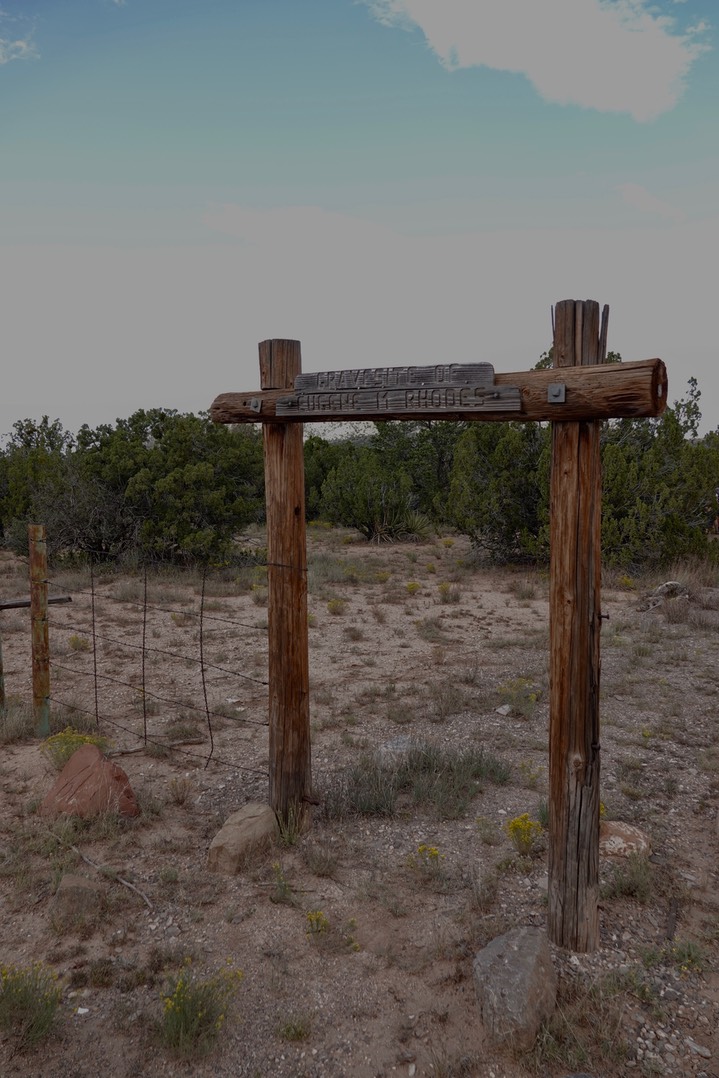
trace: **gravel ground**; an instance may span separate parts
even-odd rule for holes
[[[203,644],[213,731],[210,746],[198,664],[199,577],[152,577],[149,583],[144,696],[142,690],[143,580],[102,576],[96,583],[96,644],[98,683],[100,725],[143,806],[139,820],[69,830],[42,820],[35,810],[56,775],[39,742],[29,738],[0,749],[0,961],[25,966],[39,960],[56,971],[63,996],[54,1031],[36,1050],[22,1047],[12,1033],[0,1034],[0,1073],[32,1078],[156,1075],[376,1078],[393,1075],[495,1078],[644,1075],[719,1075],[719,890],[717,880],[719,740],[715,705],[718,639],[716,582],[687,575],[690,596],[646,602],[659,581],[608,577],[603,597],[602,676],[602,798],[607,819],[633,822],[651,839],[651,858],[639,865],[601,857],[600,950],[583,956],[552,949],[561,987],[557,1017],[530,1057],[490,1049],[481,1029],[472,976],[472,958],[495,935],[519,925],[546,926],[546,836],[526,858],[513,849],[505,823],[524,812],[538,820],[547,797],[547,574],[500,571],[475,566],[462,539],[370,548],[342,532],[310,534],[309,594],[313,778],[319,801],[309,831],[257,854],[236,877],[206,871],[207,846],[227,816],[248,801],[267,799],[266,610],[262,570],[207,577]],[[437,809],[425,793],[401,792],[389,817],[340,814],[346,770],[407,738],[463,754],[480,749],[509,768],[508,782],[481,781],[461,810],[448,794]],[[161,993],[189,956],[198,977],[211,977],[229,961],[244,974],[213,1052],[190,1062],[179,1061],[160,1043]],[[51,608],[52,696],[77,708],[74,714],[52,704],[58,725],[95,715],[89,578],[78,572],[54,575],[53,586],[74,596],[72,605]],[[29,699],[29,633],[25,611],[5,612],[0,627],[8,695]],[[55,890],[66,873],[80,874],[103,888],[93,915],[60,924]],[[0,596],[26,594],[25,568],[8,555],[0,564]],[[311,911],[324,912],[326,931],[309,933]],[[438,850],[428,864],[420,845]]]

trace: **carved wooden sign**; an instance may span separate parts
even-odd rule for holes
[[[414,415],[476,411],[520,411],[522,396],[518,387],[495,386],[494,369],[490,363],[455,364],[427,366],[406,366],[343,370],[298,375],[294,381],[295,394],[277,400],[276,416],[304,415],[307,419],[356,413],[358,417],[369,414]]]
[[[527,421],[580,420],[661,415],[667,403],[667,376],[663,361],[656,359],[630,363],[579,366],[496,374],[491,363],[446,364],[352,369],[296,375],[285,388],[270,388],[242,393],[225,393],[216,397],[209,410],[213,421],[228,423],[290,423],[365,420],[398,420]]]

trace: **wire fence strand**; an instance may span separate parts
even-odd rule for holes
[[[79,652],[92,650],[92,663],[70,662],[50,656],[50,665],[60,683],[60,694],[51,696],[52,701],[70,713],[93,715],[96,729],[107,726],[131,737],[145,747],[168,749],[167,736],[182,730],[182,715],[204,716],[205,733],[207,752],[188,752],[172,745],[172,750],[202,761],[207,769],[212,762],[267,777],[267,770],[227,760],[227,750],[219,752],[215,729],[218,720],[230,721],[232,727],[269,728],[269,720],[234,713],[228,708],[217,709],[210,696],[210,687],[229,678],[248,686],[250,700],[257,697],[257,690],[267,691],[268,680],[209,659],[206,649],[211,638],[218,650],[223,645],[215,634],[221,633],[231,641],[231,654],[236,654],[233,629],[266,633],[266,626],[230,616],[212,614],[207,610],[210,572],[204,568],[199,583],[199,606],[152,602],[152,582],[146,566],[139,581],[132,584],[132,595],[114,595],[89,565],[89,586],[74,590],[69,583],[48,579],[49,587],[71,593],[76,607],[53,608],[54,631],[76,635],[68,641],[71,649]],[[158,667],[164,676],[170,662],[196,667],[199,675],[196,688],[177,696],[167,691],[167,680],[160,686],[147,685],[152,673],[149,657],[164,660]],[[197,649],[149,644],[148,636],[162,634],[165,614],[170,614],[178,626],[185,628],[185,620],[196,619],[197,631],[193,634]],[[126,610],[123,625],[131,624],[127,607],[138,610],[134,640],[123,639],[111,630],[119,618],[102,605],[107,601]],[[93,679],[93,708],[63,698],[69,681]],[[173,709],[179,713],[177,722],[167,727],[168,735],[153,733],[151,715],[158,709],[150,704]],[[113,718],[101,704],[101,685],[114,686],[123,691],[111,694]],[[108,672],[109,648],[117,648],[119,669]],[[124,709],[142,710],[137,722],[122,715]],[[242,705],[242,696],[228,699],[227,704]],[[198,589],[196,576],[191,587]]]
[[[129,688],[140,694],[145,695],[159,702],[172,706],[176,706],[179,702],[170,698],[163,697],[147,689],[143,689],[141,685],[133,684],[106,674],[98,673],[98,678],[122,686]],[[90,677],[94,676],[92,672],[79,670],[59,663],[51,659],[51,666],[79,676]],[[237,722],[260,726],[269,726],[267,721],[254,720],[244,717],[237,717]],[[180,706],[185,710],[197,711],[201,713],[205,713],[205,708],[183,702]],[[216,717],[229,720],[231,717],[219,712],[211,711],[210,714]]]
[[[96,637],[101,641],[132,650],[142,651],[188,662],[199,662],[194,657],[185,653],[171,651],[146,645],[143,650],[143,644],[135,644],[102,634]],[[233,669],[215,664],[205,662],[205,668],[218,671],[264,687],[268,686],[268,681],[251,677]],[[63,628],[76,633],[81,633],[87,631],[85,627],[63,622]]]
[[[146,742],[162,750],[175,753],[196,759],[209,761],[207,755],[195,753],[180,748],[178,744],[170,744],[148,737]],[[211,762],[235,770],[239,770],[268,777],[268,772],[257,768],[253,768],[215,756]],[[144,740],[140,734],[106,715],[101,715],[102,722],[119,730],[140,741]],[[52,695],[50,701],[68,709],[91,715],[95,713],[72,703],[66,702]]]

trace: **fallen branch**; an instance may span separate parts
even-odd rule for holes
[[[72,851],[86,863],[101,873],[109,877],[118,882],[138,895],[145,903],[151,911],[154,911],[154,906],[146,894],[129,881],[124,879],[112,869],[100,865],[93,861],[79,850],[75,845],[69,843],[63,842],[61,838],[48,828],[46,828],[48,834],[52,836],[59,843]]]
[[[155,909],[147,895],[134,885],[117,874],[112,870],[97,864],[85,855],[73,844],[68,847],[81,858],[86,863],[100,872],[106,874],[111,874],[112,878],[141,897],[151,911]]]

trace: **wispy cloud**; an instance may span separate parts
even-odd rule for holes
[[[0,38],[0,65],[3,65],[13,60],[32,59],[37,59],[40,55],[31,39],[21,39],[9,40],[4,38]]]
[[[678,223],[686,220],[686,214],[680,209],[654,195],[643,186],[633,183],[625,183],[617,186],[624,202],[629,205],[645,213]]]
[[[33,40],[34,20],[25,16],[14,16],[0,8],[0,66],[15,60],[39,59],[39,53]]]
[[[571,104],[606,112],[628,112],[638,121],[648,121],[675,107],[684,89],[689,71],[699,55],[709,47],[703,39],[709,28],[701,22],[680,32],[675,18],[657,12],[656,4],[643,0],[492,0],[365,0],[372,13],[384,25],[420,29],[444,66],[450,70],[478,66],[524,74],[547,102],[565,105]]]

